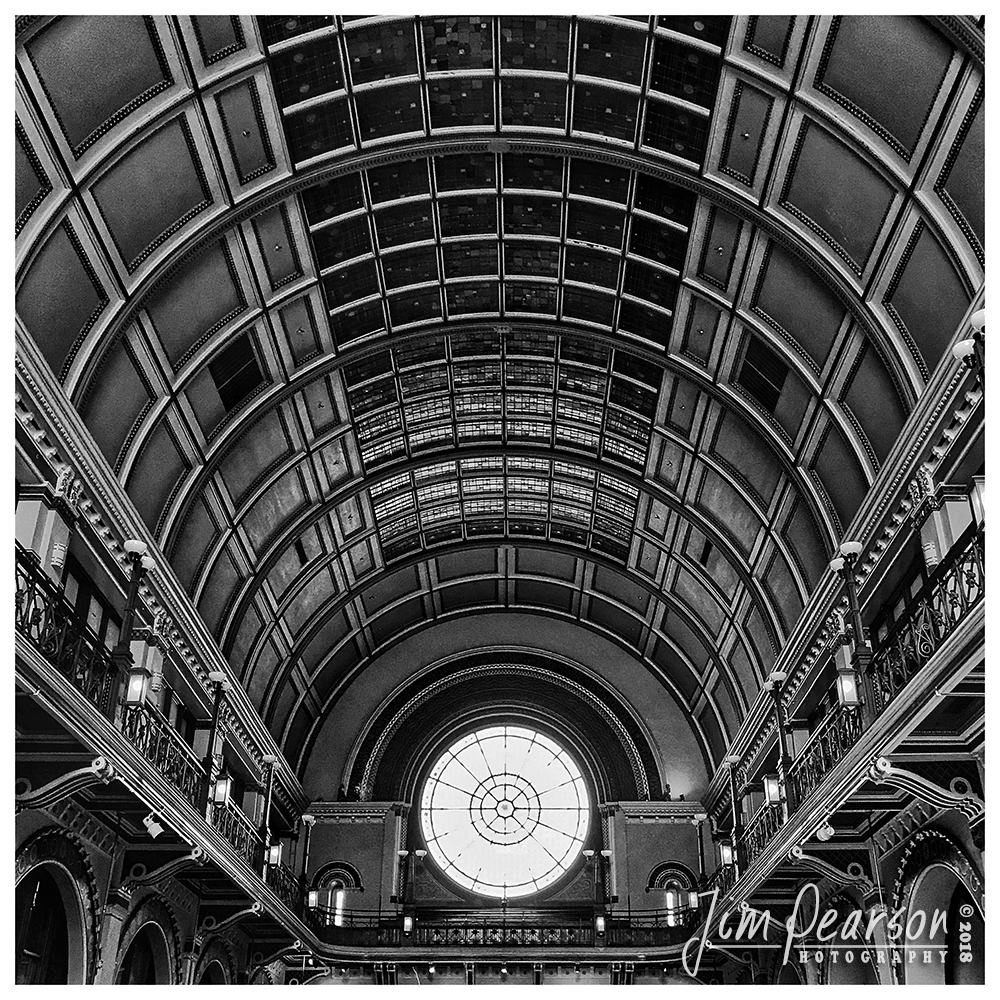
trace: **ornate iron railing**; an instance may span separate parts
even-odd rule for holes
[[[259,875],[263,861],[263,845],[258,833],[250,820],[241,810],[229,803],[222,805],[213,804],[211,810],[211,823],[224,836],[251,868]]]
[[[971,610],[983,600],[985,589],[984,551],[984,532],[973,524],[922,587],[875,653],[867,671],[868,685],[875,715],[881,712],[924,665]]]
[[[121,723],[122,732],[154,767],[184,795],[188,802],[197,807],[204,775],[204,768],[194,752],[161,714],[152,705],[126,706],[123,711]]]
[[[302,903],[302,896],[298,881],[285,864],[280,864],[275,866],[267,865],[265,871],[265,882],[285,904],[290,909],[298,913]]]
[[[749,822],[744,831],[744,853],[745,863],[749,866],[761,853],[782,824],[782,809],[778,806],[765,804]]]
[[[113,720],[120,686],[119,672],[98,636],[80,619],[60,588],[41,569],[34,555],[15,542],[16,560],[16,599],[15,628],[35,645],[41,654],[108,718]]]
[[[604,935],[598,935],[594,918],[590,915],[576,919],[495,918],[484,920],[425,918],[417,914],[408,933],[404,931],[402,916],[360,911],[342,911],[337,927],[333,908],[320,907],[307,910],[307,918],[321,939],[329,943],[357,947],[447,947],[594,947],[600,944],[619,947],[664,946],[683,942],[690,934],[690,929],[682,924],[669,927],[665,910],[636,913],[630,915],[606,914]]]
[[[788,790],[795,809],[820,784],[828,772],[845,757],[847,753],[860,737],[865,728],[863,714],[860,708],[849,708],[837,705],[821,722],[790,767],[788,777]]]
[[[719,899],[726,895],[734,885],[736,880],[736,869],[734,865],[719,865],[712,874],[708,877],[706,886],[708,893],[717,888]]]

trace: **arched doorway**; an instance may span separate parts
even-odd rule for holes
[[[227,981],[223,967],[219,961],[213,959],[205,968],[198,980],[197,984],[202,985],[226,985]]]
[[[115,982],[119,984],[142,985],[165,984],[169,983],[167,944],[162,931],[155,923],[150,922],[143,925],[133,937],[120,963]]]
[[[865,929],[866,925],[860,900],[845,896],[839,898],[831,905],[835,906],[838,914],[838,923],[825,954],[823,982],[830,985],[880,985],[876,970],[877,956],[866,936]]]
[[[981,984],[985,982],[985,929],[983,916],[974,898],[956,871],[948,865],[938,863],[927,866],[913,881],[907,908],[903,957],[904,980],[906,984],[930,985]]]
[[[69,932],[70,918],[63,900],[63,895],[51,865],[38,865],[17,884],[15,894],[16,932],[16,984],[69,984]]]

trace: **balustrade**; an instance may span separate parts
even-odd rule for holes
[[[267,865],[265,872],[265,880],[267,884],[289,909],[299,913],[302,902],[302,895],[297,880],[285,864]]]
[[[788,785],[792,800],[797,806],[819,785],[830,770],[843,759],[865,729],[863,714],[860,709],[837,706],[822,721],[791,766],[788,777]]]
[[[734,865],[721,865],[708,877],[707,884],[707,889],[710,893],[713,889],[718,889],[718,896],[720,899],[728,893],[735,883],[736,879],[736,869]]]
[[[748,866],[757,858],[782,824],[782,811],[779,806],[765,804],[745,827],[743,843],[745,862]]]
[[[152,765],[181,792],[190,804],[197,807],[205,769],[194,752],[169,723],[152,705],[124,706],[121,722],[122,732]]]
[[[367,911],[342,911],[336,924],[334,910],[326,906],[307,910],[307,919],[322,939],[332,944],[359,947],[453,946],[460,947],[594,947],[599,944],[618,947],[665,946],[680,943],[690,935],[690,929],[682,925],[669,926],[667,910],[647,911],[630,914],[607,913],[604,936],[597,936],[593,914],[574,920],[531,916],[470,920],[466,918],[424,917],[416,914],[411,932],[403,933],[401,915],[390,915]]]
[[[867,674],[874,714],[880,713],[940,647],[944,641],[985,596],[984,532],[972,524],[916,595],[873,656]]]
[[[263,860],[263,844],[256,830],[248,817],[239,809],[230,803],[213,804],[211,808],[211,823],[229,842],[250,867],[259,874]]]
[[[35,645],[44,657],[108,718],[113,720],[120,687],[120,675],[107,650],[97,635],[80,619],[60,588],[40,568],[34,555],[15,542],[16,561],[16,599],[15,628]]]

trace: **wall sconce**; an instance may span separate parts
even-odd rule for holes
[[[837,690],[838,700],[841,706],[847,708],[855,708],[862,704],[856,674],[851,669],[837,672]]]
[[[319,891],[314,889],[315,890],[309,890],[307,896],[307,906],[314,909],[319,906]]]
[[[413,852],[415,856],[418,860],[422,860],[427,854],[427,850],[418,849]]]
[[[282,842],[278,839],[274,839],[269,846],[267,861],[268,865],[275,867],[279,866],[281,862],[282,850]]]
[[[781,792],[779,778],[777,774],[769,774],[764,776],[763,781],[765,800],[770,806],[780,805],[781,801]]]
[[[220,774],[214,781],[212,792],[212,801],[214,805],[223,806],[228,804],[230,797],[232,781],[231,777],[227,774]]]
[[[434,975],[436,971],[436,967],[432,964],[428,966],[428,970],[427,970],[429,975]]]
[[[133,665],[128,674],[124,700],[127,706],[140,706],[145,703],[149,690],[151,678],[151,673],[144,664]]]
[[[414,919],[412,915],[408,914],[403,916],[403,931],[404,935],[410,935],[413,929]]]
[[[600,914],[595,917],[595,930],[598,937],[604,936],[606,929],[606,920],[605,916]]]
[[[688,893],[688,907],[692,910],[698,910],[700,906],[700,898],[697,890],[692,889]]]
[[[157,820],[151,811],[142,821],[150,837],[155,840],[163,831],[164,827]]]
[[[733,865],[734,861],[734,852],[732,840],[726,838],[719,841],[719,850],[720,864],[725,867]]]

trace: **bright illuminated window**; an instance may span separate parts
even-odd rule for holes
[[[536,892],[555,882],[569,868],[583,847],[590,823],[590,799],[578,766],[561,747],[544,735],[522,727],[500,726],[481,730],[460,739],[435,763],[425,784],[421,801],[421,825],[427,848],[444,873],[464,888],[491,897],[516,897]]]

